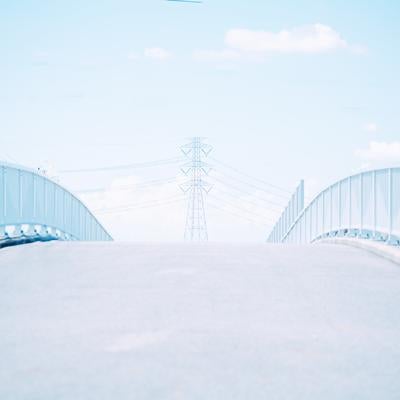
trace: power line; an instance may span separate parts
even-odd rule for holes
[[[164,205],[169,204],[176,202],[182,201],[186,198],[180,195],[179,196],[175,195],[176,196],[171,196],[167,198],[147,201],[143,202],[122,205],[117,207],[101,208],[93,211],[98,214],[105,214],[119,212],[124,212],[140,208],[146,208]]]
[[[213,161],[222,166],[248,178],[259,182],[274,189],[278,190],[289,195],[293,192],[288,189],[281,187],[266,181],[259,178],[254,177],[237,169],[236,168],[231,166],[212,157],[210,157]]]
[[[221,175],[225,181],[228,180],[235,182],[233,183],[238,183],[258,191],[270,196],[277,198],[280,198],[276,201],[282,201],[282,199],[286,201],[288,201],[289,195],[284,195],[272,192],[271,191],[259,186],[255,184],[244,180],[225,173],[226,172],[221,172]],[[218,178],[213,177],[216,179]]]
[[[229,187],[241,193],[245,193],[246,194],[254,197],[254,193],[244,190],[235,185],[230,184],[223,180],[215,177],[216,176],[210,176],[210,178],[215,180],[223,185],[227,187]],[[276,202],[269,199],[265,199],[264,197],[263,201],[265,201],[265,202],[278,207],[285,207],[285,204]]]
[[[163,165],[172,164],[176,164],[182,161],[182,157],[173,158],[148,162],[127,164],[110,166],[106,167],[87,168],[75,169],[64,170],[58,171],[63,174],[76,173],[103,172],[117,170],[132,169],[136,169],[152,167]]]
[[[263,224],[258,221],[253,220],[247,217],[242,215],[223,208],[211,202],[208,202],[208,205],[213,208],[223,212],[239,218],[247,221],[255,225],[265,227],[269,224]]]
[[[264,208],[269,211],[273,212],[277,214],[281,214],[287,206],[287,203],[278,203],[273,201],[269,199],[264,198],[249,191],[241,189],[238,187],[227,183],[217,178],[213,177],[210,174],[206,180],[213,179],[221,184],[228,190],[224,190],[218,185],[215,190],[232,198],[237,199],[243,202],[251,204],[257,207]],[[171,180],[166,180],[165,183],[172,182],[176,182],[176,178],[171,178]],[[311,198],[307,196],[305,199],[310,200]],[[234,188],[233,190],[230,190],[229,187]],[[253,200],[252,199],[258,200],[258,202]],[[215,185],[210,184],[211,187]],[[243,197],[239,197],[240,194]],[[291,199],[287,199],[288,202]],[[268,206],[265,204],[269,204]]]
[[[264,215],[252,210],[250,210],[244,207],[241,208],[240,205],[238,205],[230,201],[226,201],[226,200],[218,196],[214,196],[216,195],[214,194],[211,196],[218,201],[223,202],[221,203],[226,204],[239,211],[244,212],[251,214],[256,217],[259,218],[265,219],[271,222],[272,223],[276,221],[272,218],[272,217]]]
[[[147,209],[152,208],[163,207],[168,205],[177,204],[186,200],[185,198],[181,198],[181,199],[166,201],[167,202],[162,202],[155,204],[150,204],[146,206],[145,205],[141,206],[125,208],[109,210],[104,211],[96,213],[99,215],[114,214],[116,214],[125,213],[131,211],[142,209]]]
[[[160,179],[147,181],[139,183],[124,184],[118,185],[113,185],[109,187],[106,187],[90,189],[77,190],[75,193],[83,194],[88,193],[102,193],[110,190],[117,189],[117,190],[122,189],[122,190],[126,189],[130,189],[134,190],[164,184],[177,182],[177,177],[172,177],[170,178]]]
[[[3,149],[2,156],[2,158],[6,161],[10,161],[12,163],[16,164],[20,164],[15,158]]]
[[[262,207],[269,211],[271,211],[279,215],[282,211],[282,209],[269,206],[262,205],[254,201],[244,197],[240,197],[236,194],[230,191],[224,190],[220,190],[222,189],[218,187],[217,192],[221,192],[221,193],[231,197],[242,202],[247,203],[260,208]],[[244,195],[248,196],[245,192]]]

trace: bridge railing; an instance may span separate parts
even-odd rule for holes
[[[335,183],[323,191],[305,208],[282,236],[276,239],[270,236],[269,241],[274,242],[309,243],[325,237],[346,236],[354,236],[385,241],[395,244],[400,244],[400,168],[389,168],[360,173],[346,178]]]
[[[69,240],[86,240],[90,241],[105,240],[113,240],[109,234],[84,204],[76,197],[57,183],[46,177],[23,167],[1,163],[0,168],[0,236],[7,237],[7,227],[14,226],[16,231],[15,236],[41,234],[39,235]]]
[[[302,180],[291,197],[288,204],[282,213],[279,219],[272,230],[269,237],[268,241],[278,242],[282,240],[282,239],[304,208],[304,181]]]

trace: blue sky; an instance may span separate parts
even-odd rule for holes
[[[300,178],[305,178],[311,194],[336,179],[364,168],[400,164],[399,126],[400,60],[398,49],[400,5],[397,1],[251,1],[205,0],[202,5],[171,3],[160,0],[136,1],[0,1],[0,122],[1,138],[0,157],[34,167],[49,162],[55,170],[146,161],[174,157],[179,154],[179,147],[190,136],[206,136],[214,148],[215,157],[247,173],[283,187],[292,188]],[[109,185],[121,176],[77,176],[60,176],[61,181],[74,189],[83,189],[104,184]],[[131,173],[125,179],[155,179],[166,171]],[[235,238],[259,236],[261,231],[247,231],[236,223]],[[110,219],[105,222],[114,227],[122,222]],[[214,238],[227,237],[222,227]],[[146,239],[151,239],[155,229],[151,228]],[[326,36],[318,36],[322,26]]]

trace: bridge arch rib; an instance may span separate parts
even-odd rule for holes
[[[285,242],[292,243],[309,243],[329,237],[355,237],[385,241],[390,244],[400,244],[400,167],[363,172],[344,178],[325,189],[314,198],[308,206],[297,212],[295,205],[304,202],[304,190],[297,190],[269,236],[268,241],[279,243]]]
[[[85,205],[75,196],[62,186],[45,176],[21,166],[4,163],[0,163],[0,245],[22,243],[39,240],[63,240],[104,241],[113,240],[109,234]]]

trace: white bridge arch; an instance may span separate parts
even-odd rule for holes
[[[34,171],[18,165],[0,163],[0,246],[36,241],[57,240],[83,240],[87,241],[112,240],[109,234],[85,205],[73,194],[54,181]]]
[[[302,181],[280,218],[268,237],[268,241],[278,243],[286,242],[293,243],[309,243],[328,237],[356,237],[384,241],[390,244],[400,244],[400,167],[364,172],[350,176],[333,184],[317,195],[308,206],[304,208],[304,189]]]

